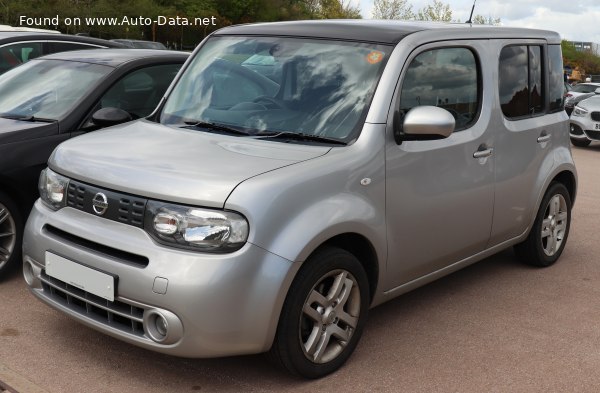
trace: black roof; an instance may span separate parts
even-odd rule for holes
[[[517,35],[539,37],[550,34],[558,37],[557,33],[540,30],[506,27],[495,27],[462,23],[421,22],[417,21],[412,22],[384,20],[362,20],[318,20],[251,24],[231,26],[216,31],[213,35],[276,36],[288,36],[312,38],[324,38],[341,40],[358,41],[388,44],[396,44],[403,38],[412,33],[425,30],[436,30],[443,35],[445,29],[450,35],[460,30],[464,32],[477,30],[481,34],[489,34],[491,38],[503,36],[510,37]]]
[[[148,58],[160,59],[168,61],[175,60],[180,60],[184,61],[189,57],[190,53],[177,51],[165,50],[141,49],[91,49],[87,50],[68,51],[51,54],[33,59],[32,61],[49,59],[54,60],[61,60],[91,63],[116,67],[126,62]]]
[[[121,48],[126,47],[122,44],[118,43],[96,38],[84,36],[80,36],[65,34],[47,33],[31,31],[0,31],[0,44],[1,44],[23,40],[30,41],[35,40],[58,41],[66,41],[86,43],[96,45],[112,48]]]

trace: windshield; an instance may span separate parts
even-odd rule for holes
[[[349,142],[357,137],[391,47],[364,43],[272,37],[212,37],[198,52],[168,98],[161,115],[161,123],[174,126],[197,125],[208,123],[217,124],[245,131],[250,134],[295,133],[319,136]]]
[[[58,120],[73,109],[84,94],[93,88],[99,80],[112,71],[112,67],[86,63],[56,60],[34,60],[8,71],[0,76],[0,116],[4,117],[31,118]]]

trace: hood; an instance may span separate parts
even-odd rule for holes
[[[17,120],[0,118],[0,145],[31,139],[39,138],[47,136],[58,134],[58,122],[47,123],[49,122],[27,121]]]
[[[140,120],[119,126],[86,134],[63,143],[53,152],[48,165],[58,173],[97,186],[150,198],[193,205],[222,208],[229,194],[240,182],[263,173],[326,154],[331,147],[291,144],[214,134],[200,131],[169,127],[144,120]]]

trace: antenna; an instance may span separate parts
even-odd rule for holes
[[[476,0],[474,0],[470,15],[469,19],[465,23],[473,24],[472,23],[472,19],[475,6],[476,2]]]

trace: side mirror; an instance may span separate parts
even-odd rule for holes
[[[600,94],[600,88],[597,88],[595,91],[596,96],[597,95]]]
[[[395,138],[397,145],[406,140],[428,140],[443,139],[449,137],[455,129],[455,118],[450,112],[442,108],[434,106],[418,106],[411,109],[404,117],[401,132],[395,133]]]
[[[106,107],[99,110],[93,113],[92,118],[92,122],[96,125],[102,127],[106,127],[115,125],[127,122],[133,120],[132,116],[127,112],[121,109],[112,107]]]

